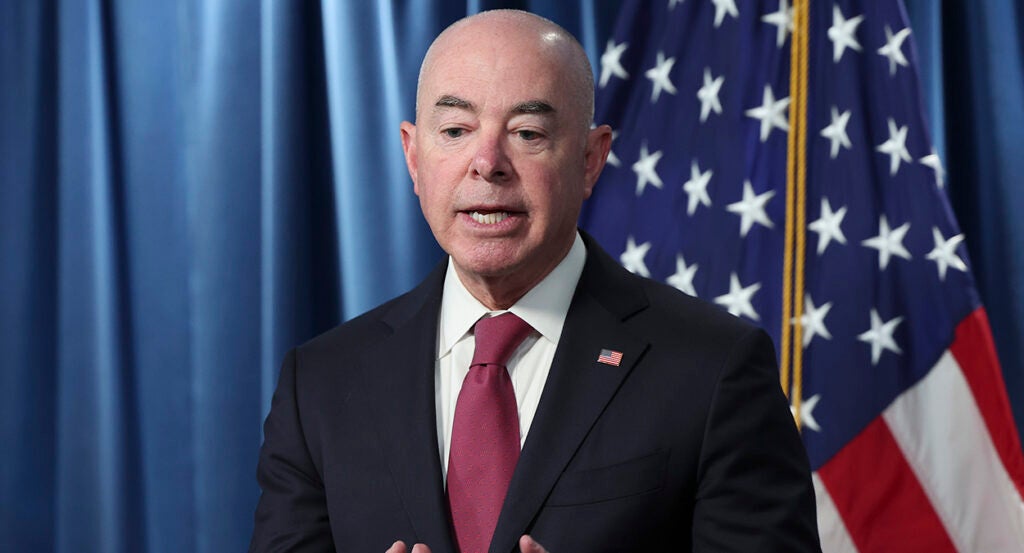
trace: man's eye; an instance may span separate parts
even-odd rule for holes
[[[449,128],[442,131],[444,135],[448,138],[458,138],[463,135],[465,129],[457,128]]]
[[[541,134],[535,131],[529,130],[521,130],[516,132],[522,140],[531,141],[541,138]]]

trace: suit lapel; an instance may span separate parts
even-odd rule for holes
[[[364,363],[368,398],[373,398],[381,448],[419,541],[428,544],[435,553],[448,553],[454,550],[447,514],[448,509],[444,494],[437,439],[434,377],[438,318],[445,265],[443,262],[420,286],[396,303],[395,307],[382,317],[382,322],[393,329],[394,333],[371,348]]]
[[[527,529],[577,449],[648,345],[646,341],[629,333],[622,320],[646,306],[646,298],[636,285],[621,276],[623,271],[585,234],[588,259],[566,318],[563,331],[537,411],[509,489],[490,548],[490,553],[504,553],[515,549],[519,538]],[[604,349],[623,353],[619,366],[597,362],[597,358]]]

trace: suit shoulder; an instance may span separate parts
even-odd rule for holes
[[[350,320],[340,324],[314,337],[297,348],[300,354],[337,353],[339,349],[346,351],[360,351],[393,334],[396,328],[404,324],[424,309],[438,310],[440,306],[440,295],[447,262],[441,262],[433,270],[418,286]]]
[[[392,329],[386,322],[386,316],[410,294],[406,293],[390,300],[366,312],[336,326],[312,338],[296,348],[303,354],[313,354],[323,352],[332,352],[340,349],[363,348],[384,338],[392,333]]]
[[[668,312],[681,313],[690,313],[690,316],[698,315],[703,319],[720,324],[745,329],[756,328],[753,324],[731,314],[720,306],[703,299],[682,292],[671,286],[649,279],[643,279],[645,291],[652,302],[652,307]]]
[[[716,343],[734,341],[761,330],[754,325],[727,312],[719,306],[704,300],[688,295],[669,285],[631,273],[610,256],[591,236],[582,233],[588,252],[588,263],[579,285],[599,299],[608,310],[631,324],[639,326],[638,330],[649,336],[667,333],[677,338],[681,335],[714,337]]]
[[[651,316],[661,319],[671,326],[700,327],[711,333],[738,338],[760,330],[757,326],[739,317],[732,315],[721,307],[705,300],[684,293],[671,286],[646,278],[636,277],[650,303],[648,307]]]

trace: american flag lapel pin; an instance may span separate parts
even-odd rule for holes
[[[597,359],[597,362],[618,367],[622,360],[622,352],[606,349],[602,349]]]

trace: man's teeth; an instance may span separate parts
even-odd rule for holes
[[[471,218],[478,223],[490,225],[498,223],[504,220],[509,216],[507,212],[495,212],[484,214],[475,211],[470,213]]]

